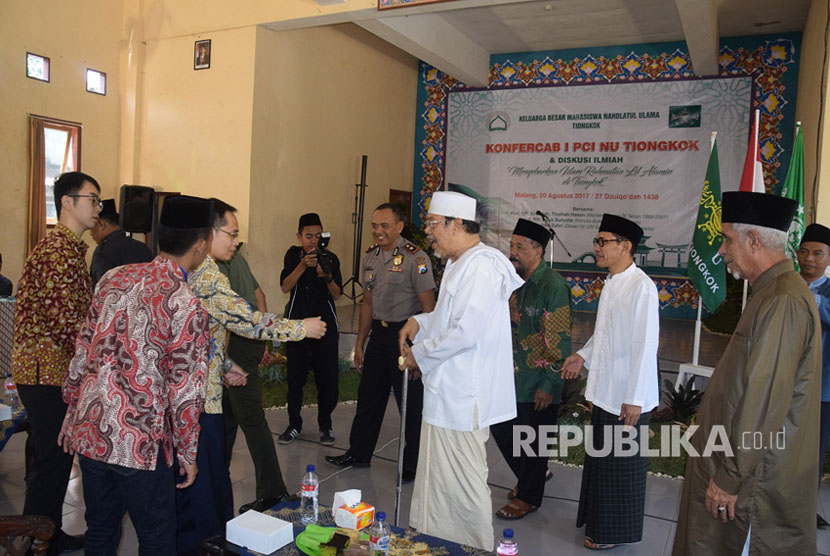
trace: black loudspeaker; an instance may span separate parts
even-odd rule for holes
[[[150,187],[131,185],[122,185],[120,190],[119,221],[121,228],[128,232],[135,233],[147,233],[153,230],[153,217],[154,189]]]

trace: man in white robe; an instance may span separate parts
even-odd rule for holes
[[[586,445],[587,454],[583,471],[577,527],[585,526],[585,546],[590,549],[601,549],[642,541],[646,480],[647,459],[638,454],[629,456],[612,452],[594,458],[591,453],[600,454],[609,448],[604,443],[621,434],[622,426],[648,427],[649,412],[659,404],[657,356],[659,333],[659,302],[655,283],[633,263],[633,255],[644,231],[634,222],[616,215],[604,214],[594,244],[597,266],[608,268],[609,272],[601,293],[594,333],[582,349],[564,360],[562,376],[566,379],[575,378],[583,365],[589,370],[585,398],[593,404],[592,420],[593,450]],[[606,428],[610,428],[609,440],[605,440]],[[647,435],[642,441],[648,443]]]
[[[487,550],[493,550],[492,514],[485,446],[491,425],[512,419],[516,416],[509,303],[510,294],[523,284],[513,266],[502,253],[480,242],[475,199],[454,192],[435,192],[424,224],[427,236],[436,254],[448,260],[434,311],[411,317],[400,331],[402,366],[421,373],[424,386],[423,418],[418,465],[410,514],[410,526],[423,533]],[[406,340],[415,342],[410,349]]]

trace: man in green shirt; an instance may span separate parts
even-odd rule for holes
[[[547,466],[547,456],[539,455],[545,443],[540,440],[540,427],[556,424],[564,381],[560,375],[561,364],[571,351],[571,297],[566,281],[544,262],[544,253],[551,236],[550,231],[531,221],[519,219],[511,239],[509,259],[526,283],[513,293],[510,300],[517,408],[517,418],[491,426],[492,435],[511,469],[518,479],[517,486],[507,495],[512,501],[495,513],[501,519],[519,519],[540,507],[543,497]],[[535,441],[531,444],[533,456],[513,444],[514,426],[531,427],[535,432]]]
[[[225,418],[226,464],[230,466],[238,428],[242,429],[255,468],[256,490],[256,500],[242,505],[240,513],[252,509],[263,511],[278,503],[286,494],[287,490],[280,468],[272,434],[263,410],[260,380],[258,368],[266,347],[265,342],[246,338],[230,333],[227,348],[227,355],[247,373],[247,384],[223,389],[223,414]],[[234,291],[249,303],[253,309],[263,312],[267,311],[266,298],[243,255],[239,251],[241,245],[229,261],[216,261],[220,271],[227,276]]]

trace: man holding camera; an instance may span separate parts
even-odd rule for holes
[[[315,212],[300,216],[297,237],[300,244],[290,247],[284,256],[284,266],[280,278],[282,292],[291,294],[285,316],[290,319],[300,319],[313,316],[320,316],[326,324],[326,333],[321,339],[307,339],[286,345],[289,425],[279,437],[279,444],[288,444],[298,437],[302,429],[301,411],[303,392],[309,370],[313,370],[318,394],[318,422],[321,444],[330,445],[335,441],[332,430],[331,414],[338,402],[338,349],[339,331],[334,304],[342,292],[342,280],[339,260],[333,253],[327,250],[328,236],[323,237],[321,220]]]

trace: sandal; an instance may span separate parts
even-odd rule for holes
[[[514,499],[495,513],[496,517],[507,520],[517,520],[522,518],[529,513],[535,512],[538,508],[527,503],[519,499]]]
[[[594,543],[593,541],[586,537],[584,541],[584,546],[591,550],[605,550],[614,548],[618,546],[617,544],[606,544]]]

